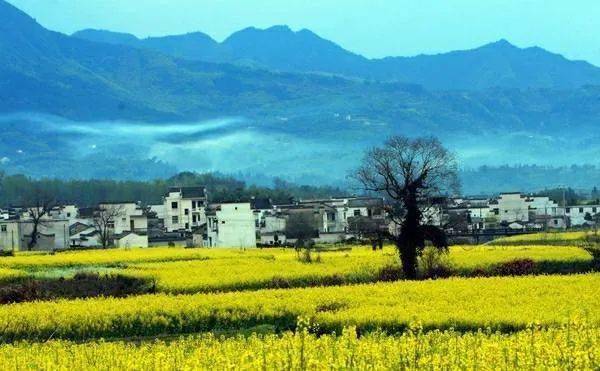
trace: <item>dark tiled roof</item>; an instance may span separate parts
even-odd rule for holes
[[[383,200],[379,198],[365,198],[361,199],[352,199],[348,201],[348,207],[375,207],[379,206],[382,207],[383,205]]]
[[[115,234],[113,237],[116,239],[120,239],[127,236],[131,234],[134,234],[139,236],[143,236],[147,235],[147,233],[139,231],[125,231],[119,234]]]
[[[192,187],[169,187],[169,193],[172,192],[181,192],[183,198],[202,198],[206,196],[206,191],[205,187],[199,186],[194,186]]]
[[[70,235],[74,235],[83,231],[91,227],[83,223],[77,222],[69,226],[69,231]]]
[[[253,210],[262,209],[271,209],[273,205],[272,204],[271,200],[267,198],[253,198],[251,201],[251,207]]]

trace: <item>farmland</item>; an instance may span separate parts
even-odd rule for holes
[[[314,252],[312,263],[301,262],[292,249],[192,249],[174,248],[94,250],[51,254],[20,254],[0,258],[0,280],[4,291],[47,281],[67,285],[82,285],[96,271],[100,280],[118,277],[145,282],[140,291],[130,290],[120,297],[104,297],[101,291],[85,298],[59,297],[26,298],[0,307],[0,368],[15,364],[17,359],[27,359],[25,368],[105,369],[124,368],[140,369],[209,368],[217,363],[222,368],[257,369],[291,369],[400,368],[416,369],[431,365],[435,369],[512,368],[536,369],[543,365],[548,368],[597,369],[599,360],[597,343],[600,335],[600,274],[594,272],[590,254],[576,246],[520,244],[510,245],[453,246],[444,258],[450,278],[404,281],[390,273],[399,263],[393,246],[376,251],[360,246],[340,246]],[[528,270],[503,272],[497,268],[523,261],[529,261]]]

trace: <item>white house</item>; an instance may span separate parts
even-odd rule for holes
[[[557,203],[546,196],[533,196],[525,198],[527,203],[528,203],[530,211],[535,215],[539,215],[556,216],[562,213]]]
[[[529,205],[526,199],[528,198],[520,193],[502,193],[497,199],[490,202],[490,207],[492,214],[496,215],[500,222],[508,222],[506,223],[518,222],[527,223],[529,220]]]
[[[207,200],[206,189],[203,187],[170,187],[164,198],[164,224],[167,232],[171,232],[181,230],[191,231],[196,227],[198,227],[206,223],[206,217],[205,208],[207,205]]]
[[[34,223],[30,220],[13,219],[15,220],[0,220],[0,249],[16,251],[26,250],[33,231]],[[69,246],[69,228],[67,220],[51,219],[42,221],[38,226],[37,244],[32,250],[44,250],[67,249]]]
[[[113,234],[120,234],[127,231],[131,231],[146,232],[148,228],[148,220],[146,211],[137,202],[112,202],[110,203],[103,203],[99,204],[99,209],[115,209],[120,214],[116,216],[114,222],[114,227]]]
[[[94,226],[89,225],[81,222],[75,222],[69,226],[70,244],[71,247],[96,247],[101,245],[99,233]]]
[[[256,247],[256,236],[255,219],[251,208],[250,203],[224,203],[220,204],[212,205],[207,215],[207,232],[205,240],[205,246],[212,247]]]
[[[593,222],[595,216],[600,213],[600,205],[578,205],[576,206],[567,206],[564,210],[565,215],[569,219],[572,226],[581,226]]]
[[[259,229],[260,243],[264,245],[280,245],[286,243],[286,237],[285,233],[286,225],[286,218],[282,215],[265,215]]]

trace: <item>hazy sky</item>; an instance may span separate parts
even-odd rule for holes
[[[220,41],[235,31],[248,26],[265,27],[278,24],[287,24],[294,30],[308,28],[352,51],[371,57],[441,52],[459,49],[467,49],[504,38],[521,47],[537,45],[573,59],[584,59],[600,66],[600,0],[368,0],[364,1],[352,0],[159,0],[7,0],[31,15],[48,28],[67,33],[86,28],[96,28],[133,33],[138,36],[173,34],[201,31]]]

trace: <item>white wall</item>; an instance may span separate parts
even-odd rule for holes
[[[149,246],[148,241],[148,235],[139,235],[135,233],[130,233],[118,240],[115,240],[116,247],[125,248],[134,248],[136,247],[141,248],[145,248]]]
[[[249,203],[231,203],[229,204],[221,204],[217,211],[214,219],[217,223],[217,235],[216,242],[213,238],[213,247],[256,247],[256,238],[255,219]]]

